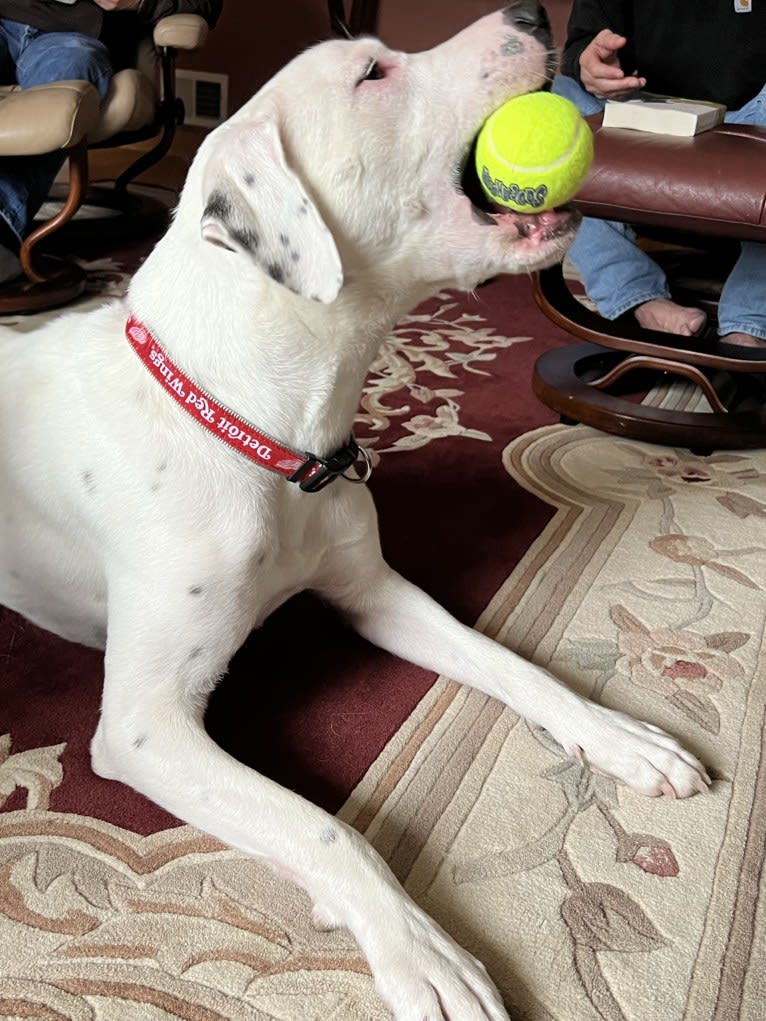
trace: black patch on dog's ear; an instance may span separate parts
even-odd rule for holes
[[[244,228],[237,228],[232,225],[229,226],[231,236],[246,252],[255,252],[258,247],[259,239],[257,235],[251,230]]]
[[[336,244],[319,210],[310,199],[298,174],[287,162],[281,141],[278,121],[271,116],[242,126],[228,138],[228,145],[214,152],[205,169],[203,180],[203,212],[200,225],[202,240],[231,251],[242,253],[273,282],[303,297],[311,296],[326,304],[335,300],[342,285],[342,266]],[[341,283],[333,285],[339,275]]]
[[[232,204],[221,191],[213,191],[209,197],[203,213],[204,217],[213,217],[221,221],[228,226],[232,215]]]
[[[238,219],[235,205],[220,190],[216,190],[211,193],[203,212],[203,219],[215,218],[219,222],[231,240],[241,247],[245,252],[254,253],[259,246],[259,237],[253,230],[234,222]],[[235,251],[236,249],[228,245],[221,239],[211,239],[215,244],[228,250]]]

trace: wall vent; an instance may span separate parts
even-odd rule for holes
[[[210,128],[217,126],[227,117],[229,75],[199,71],[178,69],[176,73],[176,94],[183,102],[185,110],[185,124]]]

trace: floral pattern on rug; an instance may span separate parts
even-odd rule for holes
[[[490,442],[491,435],[462,422],[460,376],[464,373],[488,375],[487,364],[493,361],[499,352],[532,339],[528,337],[509,337],[498,334],[481,314],[465,312],[462,302],[451,300],[449,293],[443,293],[412,314],[404,317],[383,345],[368,374],[356,423],[357,437],[370,452],[373,464],[378,464],[381,454],[417,450],[436,440],[454,436]]]
[[[548,736],[481,695],[442,678],[370,771],[340,813],[378,846],[413,896],[485,962],[507,998],[512,1018],[540,1021],[760,1021],[766,977],[763,874],[766,863],[766,767],[760,758],[766,723],[766,452],[726,453],[705,458],[609,437],[584,427],[552,426],[519,437],[504,453],[506,468],[524,487],[558,508],[557,514],[483,613],[478,626],[597,700],[662,726],[702,759],[714,780],[710,793],[685,801],[644,798],[566,755]]]
[[[65,745],[12,753],[10,734],[0,737],[0,800],[18,787],[28,790],[27,809],[0,814],[0,1016],[83,1021],[172,1017],[193,1021],[266,1021],[368,1018],[383,1021],[388,1015],[376,998],[366,963],[348,934],[319,932],[312,927],[309,899],[293,885],[260,864],[186,825],[144,837],[89,817],[46,811],[47,796],[64,778],[59,759]]]

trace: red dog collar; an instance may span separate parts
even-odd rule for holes
[[[126,335],[133,349],[151,373],[182,408],[211,433],[243,456],[299,485],[303,491],[316,492],[340,476],[352,482],[366,482],[372,471],[370,458],[364,448],[360,448],[352,435],[344,446],[326,459],[307,452],[298,452],[273,439],[217,401],[206,391],[197,385],[175,365],[150,331],[135,317],[131,315],[126,324]],[[359,478],[344,474],[361,456],[365,463],[365,470]]]

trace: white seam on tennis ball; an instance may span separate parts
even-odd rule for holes
[[[570,159],[573,151],[579,142],[584,126],[584,122],[580,120],[575,123],[575,135],[568,149],[554,162],[536,166],[530,166],[509,162],[497,149],[494,138],[490,136],[486,141],[493,157],[503,164],[503,170],[518,171],[525,173],[545,173],[555,169]]]

